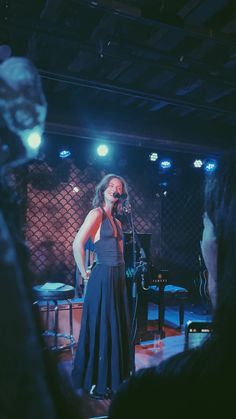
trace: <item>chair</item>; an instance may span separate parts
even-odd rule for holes
[[[161,282],[154,285],[150,285],[147,293],[147,297],[148,301],[158,305],[158,314],[159,330],[162,337],[165,337],[165,333],[163,328],[165,319],[165,309],[167,305],[174,306],[179,306],[179,328],[183,327],[184,319],[184,313],[185,303],[189,298],[189,293],[187,289],[183,287],[169,284]]]
[[[52,337],[53,343],[47,343],[46,348],[47,348],[53,351],[62,351],[71,348],[73,355],[73,348],[76,343],[73,334],[73,310],[72,303],[71,299],[75,297],[75,288],[69,285],[61,283],[45,283],[47,284],[33,286],[34,305],[41,306],[46,304],[46,328],[42,332],[43,337]],[[59,332],[59,321],[58,304],[64,300],[69,304],[69,334]],[[53,322],[50,322],[51,318],[50,313],[53,312],[54,316]],[[65,344],[59,344],[59,340],[63,340],[67,340]]]

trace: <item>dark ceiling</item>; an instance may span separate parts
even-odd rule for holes
[[[10,45],[12,55],[22,55],[31,58],[40,71],[49,107],[46,132],[72,138],[93,139],[101,136],[115,142],[176,151],[219,152],[223,149],[236,149],[236,113],[236,0],[230,0],[119,0],[82,1],[74,0],[0,0],[0,44]]]

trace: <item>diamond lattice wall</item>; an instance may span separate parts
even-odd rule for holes
[[[42,283],[46,281],[57,281],[75,284],[75,265],[72,250],[72,243],[77,232],[91,206],[95,186],[100,181],[104,174],[111,172],[89,164],[82,167],[75,165],[73,161],[68,159],[55,165],[40,161],[30,165],[22,180],[26,186],[25,209],[25,234],[30,250],[32,275],[34,283]],[[122,169],[120,174],[124,176],[128,184],[134,224],[137,233],[151,233],[151,254],[152,262],[160,268],[170,269],[172,279],[176,282],[191,288],[198,270],[199,241],[201,232],[202,196],[202,180],[191,176],[176,176],[169,182],[166,195],[160,185],[162,179],[147,168],[138,167],[134,168],[130,166]],[[124,232],[130,230],[127,220],[122,219]]]

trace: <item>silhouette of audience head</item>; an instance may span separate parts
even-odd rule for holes
[[[29,152],[26,141],[27,134],[33,129],[37,129],[39,133],[43,132],[47,109],[47,104],[42,89],[38,71],[30,60],[20,57],[13,57],[7,59],[0,64],[0,115],[1,119],[0,160],[0,267],[1,274],[0,291],[2,300],[0,306],[0,326],[1,334],[0,357],[0,395],[1,417],[6,418],[44,419],[75,418],[79,419],[81,415],[77,404],[77,413],[70,407],[75,402],[72,395],[70,400],[65,397],[57,371],[56,366],[42,349],[39,323],[33,310],[28,265],[28,254],[18,216],[21,203],[21,199],[17,196],[14,186],[9,185],[8,178],[12,169],[19,167],[35,156],[35,152]]]
[[[7,151],[9,161],[9,154],[11,154],[10,160],[16,159],[24,157],[31,158],[36,156],[36,150],[28,147],[27,140],[29,133],[35,132],[40,135],[43,133],[47,111],[47,103],[42,89],[41,80],[38,72],[34,65],[29,59],[21,57],[11,57],[0,63],[0,114],[3,122],[2,127],[3,132],[2,137],[5,148],[1,150],[2,154],[6,153],[6,145],[11,149]]]
[[[235,327],[236,313],[236,260],[235,256],[236,242],[236,185],[235,181],[236,177],[236,156],[234,154],[229,156],[225,156],[219,163],[216,171],[207,177],[205,192],[205,201],[204,228],[202,240],[202,252],[208,272],[208,289],[214,311],[214,318],[215,322],[214,329],[216,335],[220,335],[225,345],[228,341],[230,346],[234,335],[230,332]]]

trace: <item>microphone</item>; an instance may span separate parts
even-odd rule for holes
[[[126,193],[120,194],[118,192],[114,192],[113,195],[113,197],[119,199],[117,200],[122,200],[127,198],[127,194]]]

